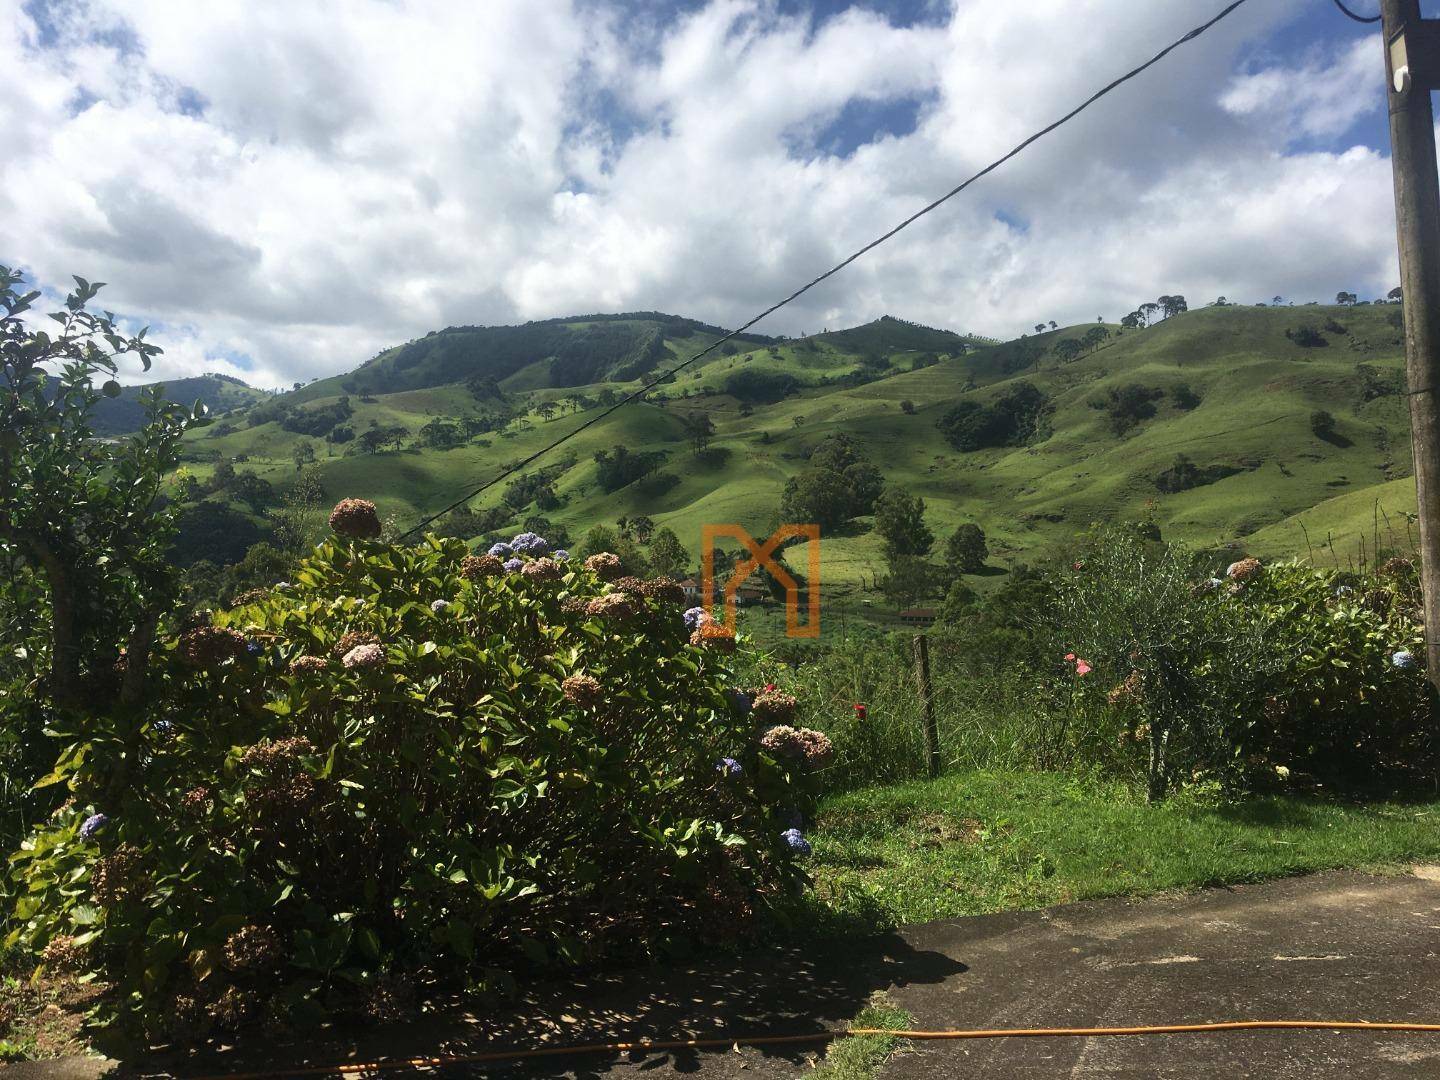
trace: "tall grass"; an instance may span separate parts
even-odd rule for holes
[[[911,633],[874,634],[820,651],[792,667],[765,653],[752,656],[745,676],[755,683],[774,682],[800,698],[800,724],[827,732],[836,746],[836,757],[825,777],[832,792],[925,777],[927,770],[921,695],[914,672]],[[1020,664],[990,664],[978,657],[965,636],[943,630],[930,633],[931,677],[942,770],[1055,768],[1073,764],[1073,751],[1065,747],[1071,705]],[[855,708],[857,704],[866,706],[863,718]]]

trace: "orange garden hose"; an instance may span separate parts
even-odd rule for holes
[[[193,1080],[268,1080],[279,1077],[324,1074],[350,1074],[409,1068],[428,1068],[593,1053],[647,1052],[686,1049],[722,1048],[742,1044],[758,1046],[819,1042],[852,1036],[887,1036],[917,1040],[938,1040],[1025,1037],[1078,1037],[1156,1035],[1253,1030],[1338,1030],[1440,1033],[1440,1023],[1297,1020],[1256,1020],[1121,1027],[924,1030],[896,1030],[877,1028],[856,1028],[792,1035],[596,1043],[522,1050],[511,1050],[260,1071],[198,1077]]]

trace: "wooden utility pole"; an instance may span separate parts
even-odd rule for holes
[[[923,634],[916,634],[913,639],[916,682],[921,701],[928,774],[932,779],[938,776],[940,771],[940,757],[937,726],[933,706],[933,690],[931,681],[927,637]]]
[[[1440,85],[1440,22],[1421,19],[1419,0],[1380,0],[1386,59],[1387,87],[1409,397],[1418,511],[1428,677],[1440,690],[1440,396],[1440,249],[1440,191],[1430,91]]]

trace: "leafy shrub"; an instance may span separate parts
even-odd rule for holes
[[[1156,488],[1165,493],[1175,493],[1214,483],[1222,479],[1245,471],[1242,467],[1228,464],[1215,464],[1204,467],[1197,466],[1185,454],[1178,454],[1172,466],[1158,474],[1155,479]]]
[[[1306,348],[1324,347],[1328,345],[1328,341],[1314,326],[1307,324],[1303,324],[1297,328],[1287,329],[1286,336],[1296,344]]]
[[[753,368],[744,368],[727,376],[724,386],[725,392],[742,402],[750,404],[778,402],[796,393],[800,387],[799,381],[789,373],[774,372]]]
[[[1364,403],[1378,398],[1397,395],[1404,392],[1405,386],[1403,371],[1392,369],[1383,370],[1368,364],[1357,364],[1355,370],[1360,383],[1360,396]]]
[[[1334,436],[1336,429],[1336,421],[1334,416],[1326,410],[1315,410],[1310,415],[1310,426],[1313,433],[1323,439],[1328,439]]]
[[[1044,436],[1053,406],[1041,391],[1028,382],[1020,381],[988,406],[969,399],[952,406],[940,419],[937,425],[945,437],[956,449],[967,452],[984,448],[1021,444]]]
[[[1170,389],[1170,395],[1175,407],[1183,411],[1189,411],[1201,405],[1202,397],[1190,387],[1188,383],[1178,383]]]
[[[1252,558],[1233,563],[1222,578],[1205,576],[1195,555],[1179,545],[1146,543],[1131,531],[1113,529],[1098,536],[1059,579],[1054,610],[1054,655],[1082,658],[1091,670],[1078,679],[1074,660],[1060,667],[1059,686],[1079,696],[1095,731],[1148,750],[1146,766],[1151,797],[1160,797],[1178,778],[1209,777],[1234,788],[1275,776],[1275,769],[1307,774],[1329,785],[1371,783],[1423,773],[1431,767],[1425,685],[1416,660],[1422,650],[1413,587],[1364,581],[1360,591],[1331,573],[1290,562],[1267,567]]]
[[[1163,389],[1132,383],[1110,389],[1102,403],[1107,415],[1112,431],[1117,435],[1122,435],[1143,421],[1156,415],[1156,402],[1164,396]]]
[[[688,938],[732,939],[760,904],[803,878],[784,832],[810,810],[807,759],[761,748],[762,728],[727,691],[726,636],[706,626],[689,635],[672,582],[606,581],[613,564],[592,559],[595,568],[541,557],[545,542],[522,534],[511,571],[496,556],[470,557],[463,542],[432,538],[412,549],[359,539],[328,542],[293,573],[293,584],[267,590],[164,643],[137,748],[118,727],[98,726],[66,750],[44,785],[66,785],[72,799],[30,837],[14,861],[28,888],[15,907],[10,942],[39,954],[60,938],[116,986],[103,1011],[127,1030],[177,1039],[266,1017],[297,1023],[376,1007],[411,975],[469,987],[503,989],[539,964],[583,961],[620,950],[666,949]],[[112,761],[134,753],[124,790],[106,789]]]

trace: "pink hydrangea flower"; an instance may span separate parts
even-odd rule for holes
[[[357,646],[345,654],[342,660],[343,666],[347,669],[376,668],[384,663],[384,651],[378,644],[363,644]]]

